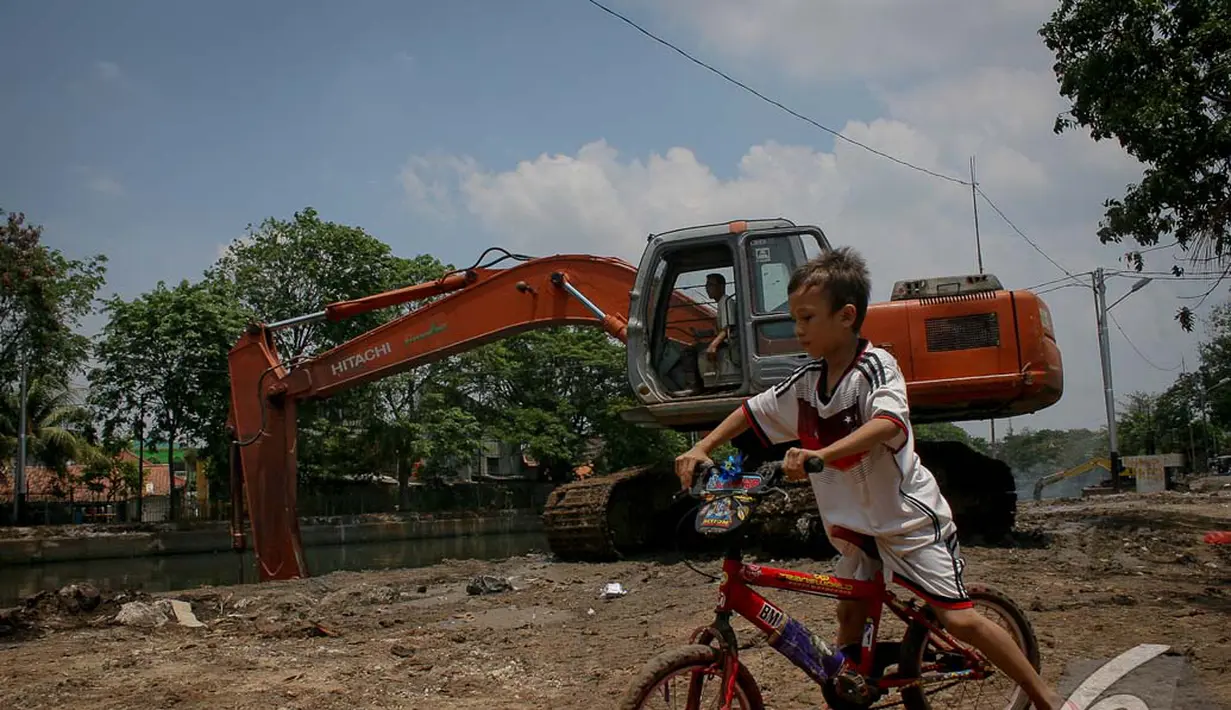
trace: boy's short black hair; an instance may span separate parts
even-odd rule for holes
[[[870,297],[870,278],[866,262],[852,247],[846,246],[819,254],[796,269],[788,284],[788,294],[810,287],[817,287],[826,295],[834,312],[848,304],[856,306],[856,316],[852,331],[859,333],[865,317]]]

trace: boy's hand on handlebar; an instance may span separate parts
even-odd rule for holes
[[[698,447],[694,447],[675,459],[675,471],[683,489],[689,489],[693,483],[694,474],[700,464],[706,466],[712,465],[712,461],[707,453]]]
[[[819,451],[796,448],[789,448],[783,459],[783,471],[788,481],[802,481],[808,476],[804,466],[808,460],[813,457],[824,460]]]

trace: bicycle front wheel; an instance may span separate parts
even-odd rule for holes
[[[928,664],[937,662],[941,650],[932,641],[932,636],[928,629],[919,623],[910,623],[902,642],[900,672],[904,677],[923,677],[924,687],[911,687],[902,689],[903,705],[910,710],[934,710],[938,708],[960,707],[972,710],[1026,710],[1031,703],[1024,691],[1002,671],[995,669],[993,675],[982,680],[957,680],[928,684],[930,672],[921,672]],[[1005,593],[987,585],[973,584],[967,590],[976,610],[1004,629],[1037,672],[1040,667],[1039,643],[1026,613]]]
[[[719,649],[699,644],[679,647],[667,650],[647,662],[634,678],[619,706],[619,710],[720,707],[723,690],[723,677]],[[763,700],[758,686],[751,674],[741,663],[738,667],[732,710],[764,710]]]

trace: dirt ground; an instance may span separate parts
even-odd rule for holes
[[[103,589],[101,597],[47,594],[31,601],[7,635],[0,636],[0,707],[18,709],[63,708],[310,708],[314,710],[373,708],[438,708],[445,710],[540,708],[588,710],[613,706],[638,668],[660,650],[682,643],[692,629],[711,620],[716,585],[669,558],[602,564],[563,564],[533,555],[496,562],[453,561],[418,569],[335,573],[307,580],[191,590],[152,596]],[[1231,545],[1209,546],[1200,539],[1207,531],[1231,529],[1231,487],[1210,491],[1021,504],[1017,528],[1039,542],[1010,548],[965,546],[967,581],[994,584],[1021,602],[1040,637],[1044,676],[1055,683],[1068,663],[1080,659],[1109,659],[1141,643],[1165,643],[1183,655],[1210,696],[1209,707],[1231,707]],[[781,657],[748,634],[749,647],[740,653],[761,685],[769,708],[822,708],[820,692]],[[203,626],[190,628],[171,621],[150,629],[114,620],[124,601],[187,600]],[[825,637],[833,634],[832,600],[769,592],[769,596]],[[476,574],[510,578],[514,589],[488,594],[468,595],[466,585]],[[598,597],[607,582],[621,582],[629,594],[609,601]],[[830,565],[806,560],[776,563],[824,572]],[[704,559],[697,566],[714,574],[718,562]]]

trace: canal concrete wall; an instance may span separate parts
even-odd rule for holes
[[[220,552],[231,552],[232,546],[228,523],[223,522],[169,524],[143,527],[154,529],[108,531],[107,526],[91,526],[87,529],[72,529],[78,526],[62,526],[63,534],[48,535],[46,530],[38,530],[35,536],[0,539],[0,568],[15,565],[117,558]],[[300,519],[300,531],[303,547],[384,542],[403,540],[542,532],[543,526],[539,512],[531,510],[510,510],[479,515],[382,517],[378,520],[358,516]],[[251,528],[245,530],[251,548]]]

